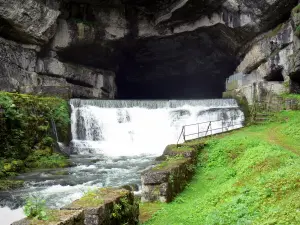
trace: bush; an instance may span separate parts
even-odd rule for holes
[[[48,148],[44,150],[36,150],[26,158],[25,163],[27,167],[32,168],[50,168],[65,167],[69,166],[69,162],[67,158],[64,156],[57,153],[52,153],[52,149]]]
[[[30,218],[36,218],[39,220],[47,220],[49,219],[48,210],[45,203],[45,200],[40,198],[36,196],[32,196],[34,197],[28,197],[30,198],[26,199],[26,203],[23,210],[24,210],[25,215]]]
[[[43,97],[12,93],[0,92],[0,105],[4,112],[0,114],[0,120],[1,124],[0,129],[0,141],[2,150],[0,153],[0,157],[20,159],[24,159],[31,153],[32,149],[39,148],[41,149],[45,147],[52,147],[53,141],[50,136],[51,136],[50,124],[52,120],[56,123],[57,129],[63,141],[67,141],[70,120],[69,119],[68,103],[65,100],[57,98]]]

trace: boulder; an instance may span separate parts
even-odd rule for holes
[[[21,1],[9,0],[0,0],[0,19],[4,24],[1,31],[2,34],[12,39],[20,41],[25,43],[42,44],[47,43],[54,35],[56,31],[56,21],[59,15],[60,15],[59,6],[60,5],[58,0],[49,1],[37,0],[25,0]]]

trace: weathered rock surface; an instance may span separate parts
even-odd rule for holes
[[[39,0],[25,0],[21,1],[9,0],[0,0],[0,20],[3,25],[2,25],[0,33],[1,34],[12,39],[27,43],[42,44],[48,42],[52,38],[55,33],[56,29],[56,21],[60,13],[59,8],[59,4],[60,4],[58,0],[49,1]]]
[[[300,14],[292,10],[291,19],[286,22],[279,25],[271,31],[259,35],[249,46],[243,59],[240,64],[236,69],[237,75],[231,76],[227,83],[227,93],[224,94],[230,97],[230,92],[239,92],[245,96],[250,104],[255,100],[262,101],[272,101],[273,95],[275,94],[288,93],[300,93],[300,80],[299,55],[300,45],[299,38],[296,31],[298,26],[295,22]]]
[[[11,92],[16,91],[26,93],[46,94],[55,95],[67,98],[73,97],[90,98],[114,98],[116,90],[115,83],[115,74],[112,72],[68,63],[64,63],[53,57],[39,58],[40,47],[35,45],[30,45],[18,44],[15,42],[0,38],[0,86],[1,90]]]
[[[48,94],[58,93],[65,96],[91,98],[114,98],[116,91],[114,76],[101,71],[112,71],[117,74],[119,89],[119,97],[131,97],[144,98],[150,93],[154,99],[157,95],[162,98],[177,97],[219,97],[211,91],[211,86],[220,93],[224,86],[224,81],[234,70],[247,74],[254,73],[267,79],[282,70],[283,76],[291,78],[291,90],[298,91],[297,46],[298,38],[294,34],[300,22],[300,15],[297,10],[291,11],[298,4],[297,0],[284,1],[280,0],[166,0],[128,0],[124,1],[86,0],[77,1],[41,0],[8,1],[0,0],[0,31],[1,43],[7,42],[10,47],[1,53],[5,59],[0,62],[2,68],[0,85],[4,90]],[[276,35],[261,34],[283,23]],[[24,44],[35,44],[37,47],[30,47],[11,42],[7,39]],[[287,63],[290,56],[295,64]],[[181,84],[184,76],[186,87]],[[12,53],[16,47],[16,53]]]

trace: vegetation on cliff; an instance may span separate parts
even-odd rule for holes
[[[55,142],[52,131],[51,125],[53,121],[57,127],[58,135],[63,141],[68,139],[69,121],[69,111],[67,102],[62,99],[51,97],[41,97],[29,95],[13,93],[0,92],[0,145],[1,149],[0,154],[0,178],[8,177],[27,170],[29,168],[45,168],[62,167],[68,165],[67,158],[53,151]]]
[[[300,224],[299,214],[300,202],[296,200],[300,198],[300,185],[299,181],[300,167],[300,126],[300,111],[285,111],[277,114],[275,122],[257,126],[251,126],[229,134],[225,134],[209,139],[206,146],[199,156],[199,164],[193,181],[175,201],[169,204],[164,204],[160,210],[146,223],[147,225],[158,224],[171,224],[175,225],[182,224]]]

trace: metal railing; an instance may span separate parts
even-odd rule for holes
[[[186,141],[186,137],[197,135],[195,139],[202,137],[204,137],[215,134],[229,131],[230,128],[234,128],[234,126],[238,125],[242,125],[242,122],[235,122],[235,121],[232,117],[229,121],[224,119],[220,120],[209,121],[193,124],[185,125],[183,126],[177,142],[177,147],[178,147],[181,137],[183,137],[184,142]],[[187,127],[191,127],[193,126],[197,127],[197,132],[195,133],[190,133],[186,134],[186,129]],[[213,129],[212,125],[216,122],[222,122],[222,126],[218,128]],[[202,129],[200,132],[200,125],[205,125],[203,124],[207,124],[207,128],[203,131]],[[216,131],[221,131],[219,132],[214,132]],[[194,139],[189,139],[192,140]]]

